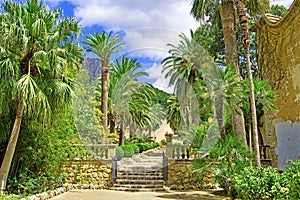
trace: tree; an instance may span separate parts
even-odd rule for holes
[[[225,45],[225,53],[226,63],[237,69],[236,74],[240,75],[238,64],[238,60],[239,58],[237,48],[236,27],[236,23],[235,19],[236,11],[234,7],[235,0],[193,0],[193,6],[191,10],[191,14],[198,20],[204,20],[204,16],[207,15],[213,18],[212,23],[215,24],[221,21],[222,25],[223,32]],[[234,130],[237,135],[237,137],[243,139],[246,145],[246,139],[245,124],[243,114],[239,108],[237,112],[233,111],[232,117],[233,127]],[[246,0],[246,4],[249,9],[250,14],[257,13],[265,8],[269,4],[269,0],[258,1],[256,0]],[[208,5],[214,5],[215,9],[210,11]],[[221,20],[216,19],[216,16],[220,16]],[[215,14],[219,12],[220,15]]]
[[[177,132],[179,129],[181,122],[180,104],[179,103],[176,97],[176,96],[172,95],[174,96],[170,96],[170,97],[167,101],[167,106],[166,111],[167,117],[167,121],[170,125],[170,126],[174,132]]]
[[[2,36],[0,40],[0,92],[5,95],[0,97],[1,105],[1,112],[10,105],[15,105],[17,109],[14,123],[0,171],[0,191],[5,190],[8,175],[20,131],[23,116],[34,118],[41,123],[46,123],[50,116],[60,109],[71,104],[72,90],[72,77],[70,72],[70,68],[78,67],[83,54],[82,48],[78,46],[76,40],[80,30],[80,24],[73,18],[69,18],[63,17],[60,9],[54,11],[50,11],[42,0],[27,0],[24,4],[11,1],[4,1],[3,6],[3,11],[5,14],[0,15],[1,28],[0,31]]]
[[[241,39],[244,49],[246,58],[246,62],[248,78],[249,83],[250,95],[250,102],[251,118],[252,130],[254,142],[255,159],[256,163],[256,167],[260,167],[261,166],[260,159],[259,142],[258,137],[258,130],[257,117],[256,108],[255,97],[254,86],[251,68],[250,51],[250,39],[248,27],[248,20],[246,14],[246,10],[245,6],[244,1],[240,0],[236,0],[236,8],[237,8],[240,25],[241,31]]]
[[[87,41],[83,42],[88,45],[87,50],[88,51],[92,52],[101,58],[101,63],[102,70],[101,77],[102,88],[101,99],[101,110],[103,115],[103,119],[102,121],[105,132],[108,133],[107,117],[108,109],[108,92],[109,70],[109,59],[111,54],[115,52],[116,52],[117,47],[123,44],[123,42],[119,42],[119,34],[112,36],[112,32],[111,32],[107,34],[107,33],[103,31],[101,35],[97,32],[94,33],[94,35],[90,34],[87,37]]]
[[[122,145],[124,144],[124,133],[125,129],[126,121],[130,121],[130,114],[132,118],[132,116],[130,108],[130,104],[132,96],[144,85],[136,80],[142,76],[148,76],[147,72],[136,72],[136,70],[142,66],[135,58],[127,58],[123,56],[120,60],[116,59],[114,63],[110,65],[112,70],[111,75],[111,81],[109,81],[109,95],[110,99],[111,113],[116,116],[117,122],[120,126],[120,132],[121,130],[119,144]]]

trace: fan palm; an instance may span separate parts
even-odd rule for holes
[[[26,0],[25,4],[11,1],[4,1],[3,6],[3,10],[5,14],[0,15],[0,30],[1,34],[0,43],[0,89],[1,95],[0,99],[1,103],[0,112],[8,112],[5,108],[12,104],[17,105],[15,120],[0,171],[0,190],[3,191],[6,186],[6,181],[17,142],[23,117],[32,117],[43,122],[55,111],[71,104],[72,90],[72,79],[70,69],[79,66],[83,53],[76,40],[80,30],[80,24],[73,18],[66,18],[62,16],[61,10],[50,11],[46,6],[42,0]]]
[[[112,32],[111,32],[107,34],[107,33],[103,31],[102,34],[95,32],[94,35],[90,34],[87,37],[87,41],[83,42],[88,45],[87,50],[88,51],[92,52],[95,54],[100,57],[101,61],[102,72],[101,73],[101,81],[102,85],[101,86],[102,90],[101,95],[101,110],[103,115],[103,119],[102,122],[106,133],[108,133],[107,117],[108,107],[108,92],[109,70],[109,59],[112,53],[116,52],[117,48],[118,47],[123,44],[123,42],[119,42],[119,35],[116,35],[112,36]]]

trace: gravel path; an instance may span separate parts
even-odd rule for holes
[[[176,192],[172,191],[166,192],[134,192],[136,193],[128,192],[115,191],[105,190],[74,190],[50,199],[53,200],[177,200],[181,199],[188,200],[219,200],[230,199],[225,197],[224,197],[220,191],[194,191]]]

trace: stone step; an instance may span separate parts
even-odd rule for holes
[[[144,188],[133,188],[119,187],[115,188],[113,187],[109,189],[111,190],[120,191],[135,192],[156,192],[165,191],[165,189],[163,188],[152,188],[150,189],[146,188],[148,189]]]
[[[152,177],[163,177],[163,173],[153,173],[137,172],[127,172],[125,173],[118,173],[117,176],[118,178],[132,176],[137,176]]]
[[[164,168],[163,167],[162,165],[157,165],[153,166],[152,164],[152,166],[146,165],[142,166],[144,165],[133,165],[129,166],[118,166],[118,170],[121,171],[134,171],[132,170],[137,171],[160,171]]]
[[[136,175],[119,175],[118,173],[119,177],[118,175],[117,180],[161,180],[163,179],[163,175],[161,176],[152,176]]]
[[[118,172],[118,174],[127,174],[146,175],[161,174],[163,173],[163,169],[158,170],[148,169],[134,169],[136,170],[128,169],[119,169]]]
[[[149,185],[137,184],[115,184],[114,183],[113,188],[124,188],[139,189],[162,189],[164,188],[162,184],[160,185],[151,185],[147,184]]]
[[[153,158],[157,157],[161,157],[162,159],[163,153],[159,152],[148,152],[143,155],[145,155],[151,157],[155,157]]]
[[[127,184],[132,185],[162,185],[164,184],[164,180],[140,180],[136,179],[132,180],[128,179],[117,179],[115,183],[115,184],[124,185],[129,185]]]

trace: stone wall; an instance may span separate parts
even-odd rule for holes
[[[170,161],[168,167],[168,179],[166,185],[172,189],[178,190],[197,189],[205,189],[203,188],[211,189],[214,187],[211,183],[210,180],[210,176],[207,172],[204,178],[200,173],[192,173],[191,169],[192,167],[192,162],[189,160],[176,160],[174,161]]]
[[[110,185],[112,181],[111,172],[112,172],[111,167],[111,161],[86,160],[81,160],[83,161],[78,160],[74,160],[63,166],[62,167],[62,171],[66,173],[67,177],[66,184],[85,185],[89,185],[98,186],[98,188],[104,188]]]
[[[277,93],[276,97],[277,97],[276,107],[278,108],[279,112],[270,111],[265,113],[264,117],[263,138],[263,143],[271,145],[271,153],[273,165],[282,169],[287,158],[297,159],[300,153],[300,149],[297,147],[300,142],[300,132],[293,129],[300,121],[300,25],[300,19],[299,8],[300,0],[294,0],[294,1],[285,17],[276,22],[271,22],[265,15],[254,25],[253,29],[256,33],[258,45],[258,54],[259,74],[263,80],[268,80],[271,86]],[[285,125],[290,123],[290,127]]]

